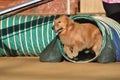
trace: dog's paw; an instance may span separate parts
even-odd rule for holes
[[[74,58],[73,54],[68,54],[67,56],[72,59]]]
[[[73,54],[68,54],[68,57],[72,59],[78,56],[79,55],[75,54],[71,53]]]

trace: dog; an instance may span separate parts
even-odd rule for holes
[[[90,48],[96,53],[94,54],[98,54],[99,53],[102,42],[102,37],[101,33],[96,25],[95,25],[91,23],[78,23],[74,21],[70,18],[64,15],[62,16],[58,17],[60,18],[55,19],[54,24],[52,28],[57,34],[59,37],[61,42],[64,46],[64,50],[68,57],[72,59],[76,57],[77,55],[78,57],[79,51],[81,51],[85,49],[90,49]]]

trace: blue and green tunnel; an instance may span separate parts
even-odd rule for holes
[[[98,60],[96,61],[104,63],[108,62],[119,61],[120,61],[120,24],[113,20],[105,17],[98,16],[80,15],[70,15],[69,17],[73,19],[73,20],[81,23],[90,22],[98,26],[98,27],[102,34],[102,45],[99,54],[94,57],[90,59],[70,59],[65,53],[63,49],[63,46],[57,36],[52,30],[52,26],[54,22],[54,20],[60,15],[42,16],[30,16],[21,15],[17,16],[12,16],[2,20],[0,20],[0,56],[40,56],[40,61],[57,62],[55,61],[59,62],[62,61],[63,58],[67,59],[68,61],[75,62],[89,62]]]

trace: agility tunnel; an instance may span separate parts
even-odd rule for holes
[[[69,17],[73,19],[75,21],[80,23],[84,23],[89,22],[94,24],[97,25],[102,34],[102,43],[100,51],[98,55],[95,55],[90,58],[87,58],[85,57],[90,55],[90,53],[86,53],[86,51],[83,51],[82,54],[77,57],[73,59],[70,59],[66,54],[63,49],[63,46],[60,41],[57,35],[52,31],[52,27],[54,23],[54,20],[60,15],[42,16],[26,16],[22,15],[20,16],[12,16],[7,18],[0,21],[0,56],[40,56],[40,61],[47,62],[59,62],[65,59],[71,62],[78,62],[76,63],[83,62],[88,62],[97,61],[103,63],[111,62],[116,61],[120,61],[120,31],[120,24],[113,20],[106,17],[97,16],[81,15],[70,15]]]

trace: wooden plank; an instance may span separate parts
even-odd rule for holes
[[[105,13],[102,2],[102,0],[80,0],[80,13]]]

